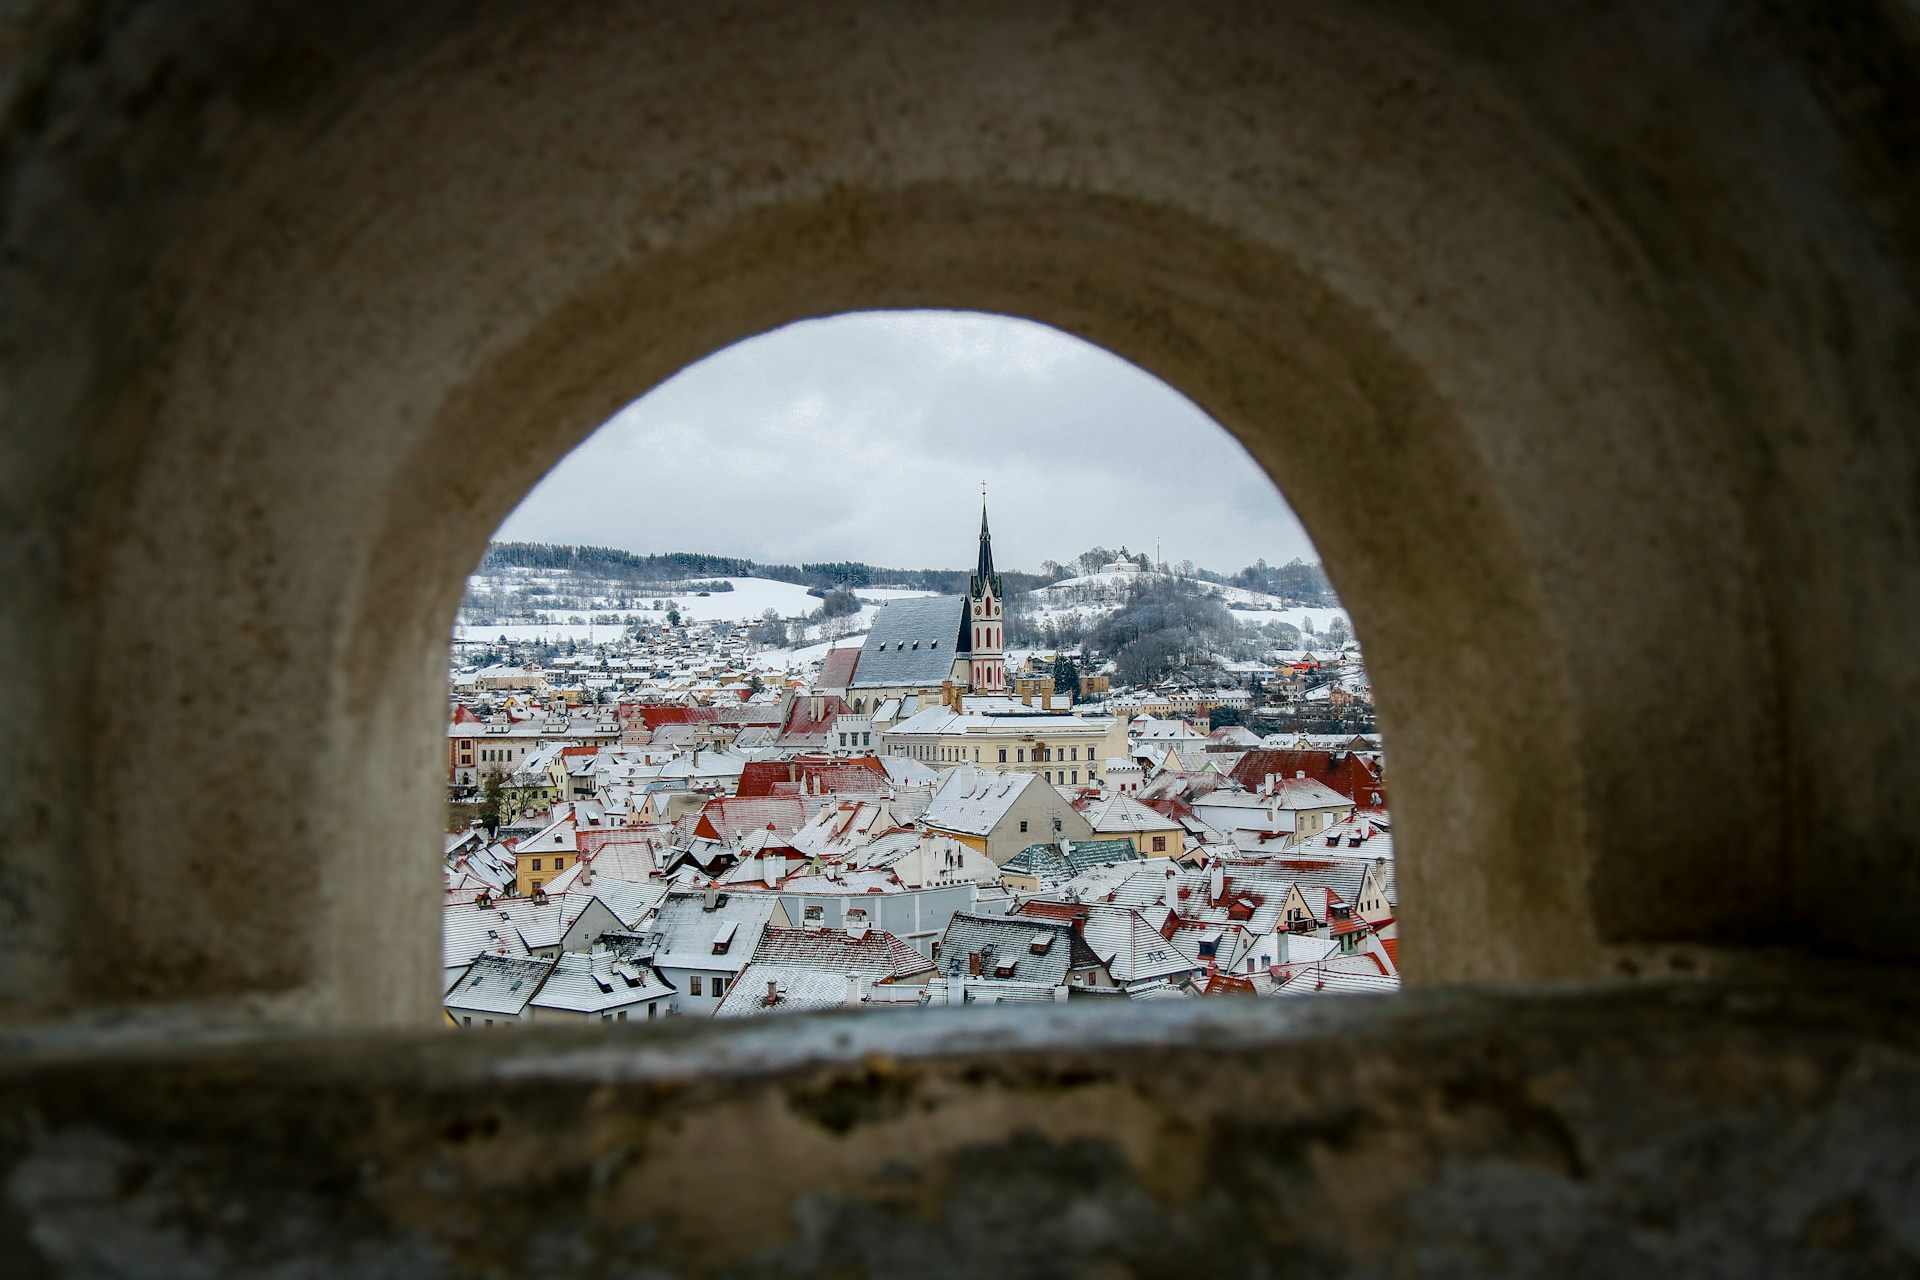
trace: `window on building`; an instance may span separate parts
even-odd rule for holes
[[[1071,770],[1070,785],[1077,785],[1078,781],[1078,770]]]
[[[613,1020],[613,1016],[611,1012],[602,1014],[602,1022],[610,1022]]]
[[[629,1011],[623,1009],[618,1012],[618,1021],[625,1021],[629,1019]]]
[[[717,997],[725,994],[727,983],[727,979],[721,976],[716,975],[712,981],[712,994]]]
[[[471,1016],[463,1016],[462,1023],[464,1027],[470,1028],[472,1025],[472,1021]]]
[[[554,869],[557,871],[565,869],[565,858],[562,856],[557,856],[554,860]]]
[[[697,996],[702,995],[702,980],[701,976],[696,974],[690,977],[688,990],[690,995]]]
[[[1045,780],[1048,784],[1052,784],[1052,774],[1050,770],[1046,770],[1043,775]]]
[[[650,1002],[647,1006],[647,1017],[650,1021],[656,1017],[658,1010],[657,1002]]]
[[[484,1027],[492,1027],[494,1024],[494,1020],[490,1019],[484,1019]]]
[[[1016,762],[1024,763],[1026,759],[1025,748],[1016,748]]]
[[[1028,830],[1028,822],[1025,820],[1021,820],[1019,826],[1020,833],[1026,833]]]
[[[1165,836],[1154,836],[1152,839],[1152,850],[1155,852],[1165,852],[1167,845]]]
[[[537,892],[541,890],[544,882],[539,880],[536,880],[531,883],[531,891]]]
[[[1004,747],[998,750],[998,762],[1003,763],[1007,762],[1007,751]]]

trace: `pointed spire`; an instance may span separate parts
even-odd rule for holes
[[[983,482],[982,491],[982,515],[977,566],[970,586],[970,593],[976,597],[982,595],[990,585],[995,596],[1001,595],[1000,584],[994,570],[985,498],[985,486]]]

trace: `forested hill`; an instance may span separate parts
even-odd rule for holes
[[[598,579],[635,584],[730,577],[756,577],[792,583],[819,590],[891,586],[957,594],[966,590],[969,574],[967,569],[913,569],[882,567],[856,561],[783,564],[685,551],[643,555],[616,548],[525,542],[492,543],[475,572],[485,574],[513,568],[563,570]],[[1321,565],[1297,559],[1283,565],[1269,565],[1263,558],[1231,575],[1218,574],[1185,562],[1173,569],[1181,575],[1312,604],[1338,605]],[[1009,593],[1021,593],[1067,579],[1077,571],[1085,574],[1114,559],[1133,559],[1146,569],[1147,557],[1096,546],[1067,563],[1045,561],[1040,574],[1009,570],[1002,573]]]
[[[489,573],[516,567],[572,571],[588,577],[631,583],[670,582],[694,578],[757,577],[798,584],[811,588],[894,586],[948,593],[964,592],[968,578],[968,570],[887,568],[853,561],[789,564],[762,563],[750,559],[689,552],[641,555],[616,548],[521,542],[491,543],[476,572]],[[1038,576],[1010,571],[1003,575],[1012,591],[1045,584]]]

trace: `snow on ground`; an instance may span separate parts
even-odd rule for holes
[[[570,623],[571,618],[622,616],[629,613],[651,621],[662,620],[665,610],[653,610],[654,600],[664,600],[687,621],[757,621],[769,607],[788,619],[809,615],[820,607],[821,601],[801,585],[758,577],[732,577],[723,579],[733,585],[733,590],[702,595],[695,592],[653,593],[643,584],[621,584],[618,588],[632,603],[626,608],[615,607],[606,596],[596,597],[601,603],[594,609],[528,609],[544,618],[545,625],[456,626],[455,638],[491,640],[504,633],[511,639],[586,639],[586,627]],[[900,588],[857,589],[857,596],[878,601],[931,595],[936,593]],[[868,627],[881,604],[863,606],[861,626]],[[596,633],[613,633],[615,623],[608,621],[594,624]],[[499,585],[498,576],[491,575],[475,582]]]
[[[811,645],[796,649],[768,649],[752,655],[749,660],[754,667],[763,670],[796,671],[822,662],[830,649],[844,647],[861,647],[866,637],[861,634],[842,639]]]

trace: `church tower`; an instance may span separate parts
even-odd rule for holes
[[[984,494],[977,565],[969,584],[969,623],[971,630],[970,686],[973,693],[1005,694],[1007,689],[1003,647],[1003,624],[1002,609],[1004,598],[1001,579],[994,570]]]

